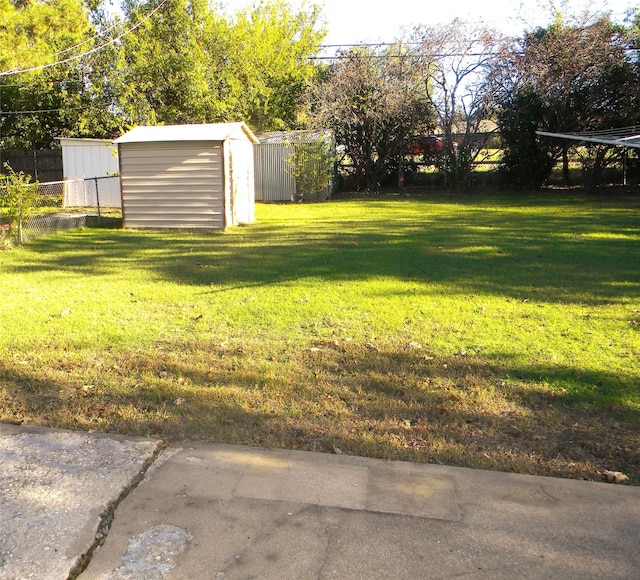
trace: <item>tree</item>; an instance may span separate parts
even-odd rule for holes
[[[113,64],[118,73],[113,82],[116,89],[118,107],[126,124],[182,123],[245,120],[257,130],[292,127],[296,122],[296,112],[300,93],[313,72],[309,57],[315,53],[324,35],[318,8],[304,5],[296,12],[283,0],[260,3],[233,16],[218,12],[205,0],[167,0],[157,14],[147,20],[134,32],[124,37],[120,54]],[[129,15],[127,25],[136,22],[150,9],[150,2],[138,4],[134,1],[125,5]]]
[[[81,95],[83,91],[83,81],[82,76],[76,65],[58,65],[54,68],[12,76],[0,79],[2,122],[1,129],[3,150],[28,149],[49,149],[57,146],[56,137],[66,135],[76,124],[76,119],[82,110]]]
[[[204,45],[204,37],[211,29],[211,14],[205,0],[167,0],[158,11],[122,39],[122,49],[112,64],[117,74],[110,81],[115,85],[119,112],[126,125],[166,123],[173,124],[192,122],[208,122],[216,113],[215,100],[209,90],[209,64]],[[153,9],[155,3],[151,1],[136,3],[127,1],[123,5],[128,15],[124,25],[125,29],[138,22]]]
[[[509,174],[523,178],[526,168],[527,158],[519,158],[519,152],[524,148],[551,159],[563,159],[565,178],[568,178],[568,151],[571,143],[559,141],[540,141],[535,134],[535,129],[553,132],[570,132],[600,130],[626,126],[640,122],[640,78],[629,49],[629,32],[623,27],[612,24],[608,17],[601,17],[585,22],[568,25],[558,16],[555,23],[544,29],[538,29],[517,40],[496,64],[493,76],[495,93],[499,105],[498,120],[505,149],[504,161]],[[616,160],[619,155],[605,146],[595,146],[582,151],[587,189],[592,189],[596,186],[606,165]],[[518,133],[517,124],[528,117],[530,130]],[[539,175],[533,185],[540,185],[542,181]],[[551,166],[543,163],[540,168],[548,167],[547,176]]]
[[[537,137],[536,131],[540,129],[540,122],[544,115],[543,104],[534,91],[523,90],[512,94],[503,96],[502,107],[498,114],[498,126],[503,146],[502,171],[505,181],[510,184],[529,190],[536,190],[540,188],[548,177],[554,165],[554,158],[549,146]]]
[[[398,159],[404,156],[408,134],[427,131],[432,126],[433,116],[424,97],[408,60],[410,56],[408,49],[398,45],[378,52],[370,48],[341,52],[337,60],[310,90],[308,96],[311,117],[315,123],[334,132],[337,143],[351,162],[351,171],[359,185],[370,191],[377,191],[384,176],[397,168]]]
[[[232,47],[226,52],[230,62],[226,73],[235,83],[238,107],[241,117],[258,130],[281,130],[296,127],[298,123],[297,114],[302,94],[315,74],[315,67],[311,58],[316,53],[326,33],[319,6],[303,4],[296,13],[284,0],[262,1],[252,7],[239,12],[231,26]]]
[[[20,70],[53,62],[69,55],[67,48],[73,46],[83,39],[90,28],[87,12],[81,0],[50,0],[43,2],[36,0],[0,0],[0,72]]]
[[[24,61],[18,68],[69,60],[36,72],[0,77],[1,134],[4,148],[45,148],[56,146],[55,138],[61,136],[114,137],[128,127],[139,124],[212,122],[246,120],[257,130],[296,127],[300,94],[315,69],[310,58],[316,52],[324,33],[318,8],[304,4],[296,11],[283,0],[260,3],[235,15],[226,14],[206,0],[123,0],[121,7],[124,16],[114,16],[103,9],[98,0],[90,0],[92,25],[79,0],[25,0],[15,4],[12,0],[0,0],[0,40],[7,46],[45,47],[37,60]],[[15,52],[0,50],[0,60],[4,54],[6,66],[17,64],[6,59]],[[37,27],[48,18],[52,27],[44,32]]]
[[[455,19],[450,25],[436,27],[419,27],[415,30],[413,41],[419,44],[417,65],[422,75],[426,97],[436,113],[438,126],[443,135],[446,171],[455,190],[460,191],[469,186],[473,166],[484,144],[478,141],[481,126],[490,116],[492,97],[489,87],[488,76],[500,40],[494,32],[465,24]]]
[[[16,1],[12,0],[0,0],[0,70],[3,74],[0,78],[0,131],[3,149],[36,148],[47,148],[53,146],[55,137],[61,135],[72,122],[73,113],[69,110],[68,96],[81,90],[82,76],[76,62],[60,63],[79,54],[87,45],[82,42],[91,39],[92,30],[88,13],[81,0],[51,0],[44,2],[33,0]],[[35,67],[46,67],[39,70],[17,74],[6,74]]]

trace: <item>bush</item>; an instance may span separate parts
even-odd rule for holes
[[[3,177],[0,187],[0,208],[2,208],[1,220],[10,223],[12,237],[21,245],[24,241],[23,231],[24,225],[34,210],[39,183],[31,181],[31,177],[22,172],[15,172],[7,162],[4,167],[9,173]],[[6,237],[1,240],[6,244]]]

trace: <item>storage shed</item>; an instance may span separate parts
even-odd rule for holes
[[[253,145],[259,142],[244,122],[230,123],[137,127],[115,141],[118,148],[124,228],[201,228],[219,229],[254,221],[254,176]]]

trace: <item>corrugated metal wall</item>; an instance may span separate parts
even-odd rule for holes
[[[256,144],[254,148],[255,178],[255,200],[260,201],[293,201],[296,191],[296,185],[286,160],[295,151],[292,144]]]
[[[125,227],[138,228],[206,228],[225,229],[224,208],[224,177],[222,143],[192,141],[188,142],[165,142],[121,143],[119,152],[124,220]]]
[[[109,142],[90,139],[77,139],[59,138],[61,145],[65,180],[72,180],[117,175],[118,167],[117,148]]]

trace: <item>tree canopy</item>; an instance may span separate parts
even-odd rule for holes
[[[371,191],[377,190],[384,176],[398,169],[398,160],[403,157],[409,137],[426,131],[434,126],[434,118],[425,98],[421,77],[415,74],[417,69],[411,66],[411,52],[399,44],[378,52],[370,48],[356,49],[341,53],[335,63],[326,70],[309,94],[311,115],[314,122],[333,131],[338,145],[342,148],[350,163],[349,167],[356,180],[356,184]]]
[[[493,75],[493,90],[497,105],[497,119],[505,151],[504,164],[510,180],[529,187],[539,187],[547,177],[556,158],[563,155],[566,167],[568,142],[540,140],[534,131],[567,132],[599,130],[640,124],[640,81],[637,52],[631,50],[632,37],[629,29],[612,23],[606,16],[584,23],[565,24],[560,17],[550,26],[527,33],[504,50],[495,64]],[[590,187],[595,185],[611,154],[606,147],[594,147],[582,152],[584,164]]]
[[[3,46],[29,47],[39,58],[21,59],[21,51],[0,52],[2,72],[42,65],[47,68],[23,74],[0,76],[0,109],[2,113],[2,145],[6,148],[50,148],[58,136],[112,137],[137,124],[212,122],[245,120],[256,130],[280,129],[298,126],[297,114],[301,95],[314,70],[310,57],[316,53],[325,33],[320,12],[316,6],[304,4],[298,9],[292,8],[285,0],[263,1],[236,14],[231,14],[205,0],[123,0],[121,14],[110,13],[98,4],[89,11],[77,0],[29,1],[18,6],[9,0],[0,0],[0,16],[5,24]],[[46,35],[39,27],[41,22],[48,22]],[[46,8],[44,17],[39,11],[41,5]]]
[[[21,70],[46,63],[69,54],[68,49],[81,41],[90,28],[87,10],[81,0],[50,0],[46,2],[35,0],[0,0],[0,71]]]

